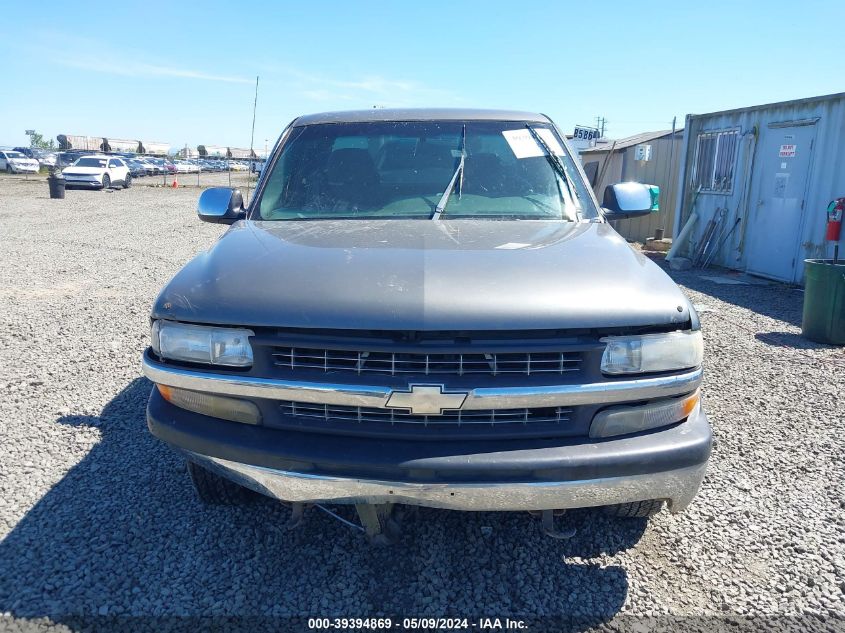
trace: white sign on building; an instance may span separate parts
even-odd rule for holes
[[[599,138],[599,130],[595,128],[591,128],[582,126],[575,126],[573,134],[573,139],[578,140],[585,140],[591,142]]]
[[[652,146],[649,144],[641,144],[636,146],[635,151],[635,160],[640,161],[651,161]]]

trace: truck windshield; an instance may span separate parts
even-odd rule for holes
[[[571,157],[550,125],[513,121],[410,121],[313,124],[292,129],[257,201],[258,219],[267,220],[382,218],[456,219],[471,218],[575,221],[579,218],[596,218],[598,212]],[[440,215],[436,211],[450,185],[455,189],[448,198],[448,208]],[[454,178],[463,157],[459,188]]]

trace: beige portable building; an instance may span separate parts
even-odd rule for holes
[[[665,237],[671,237],[673,233],[680,162],[683,140],[683,129],[642,133],[615,141],[602,142],[580,152],[582,163],[600,202],[606,186],[618,182],[635,181],[660,187],[659,210],[650,215],[613,222],[614,228],[627,240],[643,242],[654,235],[657,228],[663,228]]]

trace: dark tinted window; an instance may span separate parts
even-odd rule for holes
[[[107,163],[106,159],[90,158],[79,158],[74,164],[74,166],[85,167],[98,167],[102,168],[106,167]]]

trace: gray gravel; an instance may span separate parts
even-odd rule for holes
[[[572,541],[558,542],[542,536],[535,522],[524,514],[469,514],[421,509],[406,516],[404,543],[390,549],[372,549],[354,532],[315,509],[299,531],[283,531],[289,511],[269,500],[244,508],[205,509],[195,499],[181,459],[147,434],[143,411],[151,383],[140,377],[139,358],[148,341],[148,309],[160,287],[189,259],[225,230],[194,219],[197,190],[138,187],[114,192],[69,191],[65,201],[50,201],[45,183],[0,178],[0,559],[0,628],[82,628],[79,617],[224,615],[273,617],[282,616],[450,615],[575,618],[575,628],[671,623],[668,628],[711,628],[728,617],[769,629],[789,623],[838,631],[845,613],[845,419],[842,384],[845,379],[844,350],[809,343],[800,338],[801,291],[777,285],[720,286],[693,272],[673,273],[695,302],[710,309],[702,314],[707,350],[704,398],[717,437],[711,467],[699,498],[684,515],[660,514],[649,523],[615,521],[593,511],[574,511],[568,518],[580,530]],[[792,620],[810,613],[828,620]]]

